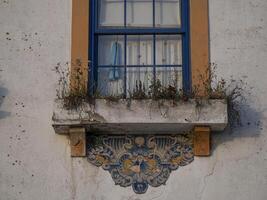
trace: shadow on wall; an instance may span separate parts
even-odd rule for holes
[[[8,90],[7,89],[0,86],[0,119],[6,118],[6,117],[10,116],[10,112],[3,111],[1,110],[1,106],[3,103],[8,93]]]
[[[263,130],[263,126],[262,121],[264,118],[264,113],[266,109],[258,111],[257,111],[253,108],[247,104],[245,104],[241,106],[240,115],[241,119],[240,120],[240,124],[236,125],[233,127],[228,126],[224,132],[215,132],[212,137],[213,142],[212,147],[212,152],[214,152],[218,146],[228,142],[232,141],[237,138],[255,138],[260,137],[261,134]]]

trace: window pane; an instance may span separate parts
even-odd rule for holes
[[[99,0],[99,12],[99,26],[115,27],[124,26],[124,0]]]
[[[144,94],[148,95],[149,87],[153,81],[153,67],[128,67],[127,70],[127,92],[128,96],[140,97]]]
[[[127,3],[127,12],[126,10],[127,16],[127,20],[126,24],[127,26],[138,27],[153,27],[153,0],[128,0]]]
[[[156,64],[159,65],[182,65],[182,37],[179,35],[158,35],[160,36],[156,36]]]
[[[98,65],[109,65],[113,66],[124,65],[124,36],[118,35],[106,35],[104,36],[99,36],[98,55]]]
[[[180,0],[155,0],[155,23],[156,27],[181,27],[181,19]]]
[[[153,63],[153,36],[151,35],[132,35],[127,37],[127,65],[141,65],[139,66],[146,65],[152,65]]]
[[[102,96],[114,96],[114,97],[118,96],[122,96],[124,92],[124,71],[125,71],[123,67],[112,67],[108,68],[98,68],[98,81],[97,94],[99,94]]]
[[[166,87],[172,86],[176,88],[178,90],[182,89],[182,68],[180,67],[157,67],[156,70],[156,79],[160,81],[162,86]]]

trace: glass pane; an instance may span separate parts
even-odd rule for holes
[[[182,37],[179,35],[158,35],[160,36],[156,36],[156,64],[159,65],[182,65]]]
[[[181,27],[181,17],[180,0],[155,0],[155,26],[158,27]]]
[[[123,67],[112,67],[108,68],[98,68],[98,84],[97,91],[96,93],[101,95],[102,96],[113,96],[115,97],[122,96],[124,92],[124,71],[125,71]]]
[[[148,94],[149,90],[149,86],[152,84],[153,80],[153,67],[128,67],[127,70],[127,92],[128,96],[131,96],[137,98],[141,98],[143,95],[143,97]]]
[[[171,86],[176,88],[178,92],[178,90],[182,89],[182,68],[180,67],[157,67],[156,70],[156,79],[159,80],[162,86],[167,88],[167,87]]]
[[[139,66],[146,65],[152,65],[153,63],[153,36],[151,35],[130,35],[132,36],[127,36],[127,65],[141,65]]]
[[[98,20],[99,18],[99,26],[116,27],[124,26],[124,0],[99,0],[98,9],[99,9],[98,14],[99,12]]]
[[[127,26],[138,27],[153,27],[153,0],[128,0],[127,3],[127,12],[126,10],[127,16],[127,20],[126,24]]]
[[[107,35],[103,36],[99,36],[98,55],[98,65],[110,65],[112,66],[116,65],[116,66],[120,65],[124,65],[124,36],[118,35]]]

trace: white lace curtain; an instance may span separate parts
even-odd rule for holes
[[[137,86],[141,84],[143,89],[147,92],[154,79],[153,62],[154,64],[153,55],[154,57],[153,46],[153,35],[137,35],[133,36],[127,36],[126,71],[124,67],[124,36],[99,36],[99,48],[98,55],[99,59],[98,64],[99,64],[98,77],[98,86],[99,92],[105,95],[121,95],[125,89],[128,95],[133,93]],[[155,58],[156,56],[155,78],[159,80],[163,86],[167,87],[170,85],[174,86],[178,89],[182,88],[182,70],[180,66],[182,65],[182,46],[181,37],[177,35],[156,36]],[[126,90],[125,87],[125,81],[126,83]]]
[[[128,95],[132,94],[140,85],[143,90],[149,92],[149,86],[153,83],[154,78],[159,80],[163,86],[167,87],[170,85],[174,86],[178,89],[182,88],[182,70],[180,66],[182,65],[182,41],[180,35],[157,35],[154,49],[153,35],[127,35],[126,48],[124,42],[124,36],[114,35],[109,36],[99,36],[98,49],[98,90],[102,95],[107,96],[111,95],[116,96],[126,93]],[[127,0],[127,15],[126,26],[131,27],[153,27],[153,0]],[[155,9],[155,26],[160,27],[179,27],[181,22],[180,17],[180,0],[156,0]],[[108,27],[117,26],[124,26],[124,0],[101,0],[99,20],[99,25]],[[154,72],[154,55],[155,57],[155,75]],[[126,57],[125,54],[125,47],[126,49]],[[124,67],[125,63],[127,67]]]
[[[126,26],[133,27],[153,27],[153,0],[127,0],[126,9]],[[180,8],[180,0],[155,0],[155,27],[180,27],[181,23]],[[110,26],[108,27],[117,26],[124,26],[124,0],[99,0],[100,4],[99,5],[99,22],[100,26]]]

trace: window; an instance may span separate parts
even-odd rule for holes
[[[139,88],[147,93],[153,84],[158,81],[165,87],[172,86],[179,90],[181,89],[186,90],[190,90],[189,65],[189,39],[188,0],[92,0],[90,3],[90,41],[89,56],[91,61],[90,76],[90,92],[97,92],[103,96],[115,96],[128,97]]]

